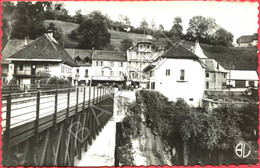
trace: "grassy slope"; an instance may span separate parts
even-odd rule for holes
[[[202,44],[201,45],[201,46],[204,51],[205,55],[209,58],[215,59],[217,61],[226,69],[229,69],[229,65],[232,61],[235,69],[246,70],[256,70],[258,65],[257,49],[256,47],[242,48],[230,48],[226,49],[222,48],[217,50],[212,47],[212,45]],[[78,24],[71,23],[54,20],[47,20],[46,19],[45,24],[52,22],[56,25],[61,27],[63,29],[63,33],[62,40],[65,44],[63,45],[67,48],[75,48],[77,45],[77,41],[72,41],[69,37],[70,32],[78,27]],[[111,37],[111,44],[113,45],[118,49],[122,40],[126,38],[129,38],[136,42],[141,40],[148,39],[151,37],[147,35],[146,35],[123,32],[122,32],[111,30],[110,29]],[[193,42],[185,41],[183,45],[187,48],[191,48],[191,46],[195,46]],[[161,43],[165,43],[166,45],[166,40],[164,39],[159,39],[160,44]]]
[[[234,64],[234,69],[239,70],[257,70],[258,65],[258,61],[257,52],[258,51],[257,47],[237,48],[221,48],[215,49],[210,45],[204,44],[200,44],[202,49],[203,49],[205,55],[209,58],[215,59],[218,62],[226,69],[230,69],[230,62]],[[194,47],[194,42],[185,41],[184,43],[185,47],[189,48],[193,45]]]
[[[45,23],[45,25],[47,25],[52,22],[53,23],[57,26],[61,27],[63,30],[63,35],[61,39],[65,44],[63,45],[67,48],[75,48],[77,45],[77,41],[74,41],[69,38],[69,34],[70,34],[72,30],[76,29],[78,26],[78,24],[67,22],[60,21],[56,20],[46,20]],[[144,39],[148,39],[152,36],[147,35],[143,35],[131,33],[115,31],[113,30],[109,30],[109,31],[111,35],[111,44],[115,46],[117,48],[119,48],[120,44],[120,42],[124,39],[129,38],[133,40],[134,41],[139,41]]]

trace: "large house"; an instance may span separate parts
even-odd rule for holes
[[[54,76],[61,77],[70,81],[71,83],[75,77],[72,72],[73,72],[73,68],[78,67],[78,66],[70,56],[56,40],[52,36],[52,34],[45,34],[43,35],[13,54],[5,60],[11,61],[12,64],[14,64],[14,72],[13,74],[16,79],[18,84],[35,84],[37,80],[40,76]]]
[[[237,42],[236,48],[237,47],[244,47],[253,46],[257,46],[258,42],[258,34],[256,33],[253,35],[245,35],[238,38],[236,42]]]
[[[135,44],[127,50],[128,71],[128,82],[132,84],[137,85],[144,87],[146,87],[148,82],[148,79],[143,71],[143,69],[153,62],[153,61],[163,53],[163,49],[157,47],[154,43],[147,41],[142,41]]]
[[[126,82],[127,76],[127,58],[125,53],[121,51],[110,51],[98,50],[94,50],[92,54],[92,72],[91,81],[93,85],[100,84],[122,84]]]
[[[256,71],[242,70],[230,70],[227,76],[228,80],[227,81],[227,85],[231,87],[239,88],[254,87],[258,87],[258,85],[259,81],[258,76]]]
[[[149,88],[150,89],[158,91],[166,96],[171,100],[174,101],[178,98],[182,98],[189,104],[195,106],[201,106],[201,101],[203,97],[204,92],[205,76],[205,69],[206,67],[199,57],[187,49],[182,46],[184,45],[177,43],[160,56],[156,59],[154,63],[148,66],[144,70],[150,75]]]
[[[93,71],[92,70],[92,55],[94,50],[78,49],[65,49],[72,58],[77,64],[80,67],[74,68],[74,72],[76,75],[76,79],[74,82],[75,85],[90,85],[90,82]]]
[[[213,59],[209,59],[204,53],[198,41],[196,41],[195,45],[192,50],[192,52],[200,58],[206,66],[205,79],[205,89],[208,90],[221,90],[226,88],[227,75],[227,71],[216,61]]]

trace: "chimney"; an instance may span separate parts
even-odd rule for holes
[[[50,29],[47,30],[47,35],[51,38],[53,38],[53,31]]]
[[[29,41],[29,36],[27,35],[26,34],[24,44],[25,46],[28,45]]]

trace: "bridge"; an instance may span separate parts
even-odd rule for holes
[[[2,147],[3,155],[2,165],[7,166],[16,166],[20,165],[25,166],[75,166],[75,161],[82,159],[83,153],[87,152],[94,142],[96,138],[113,115],[114,99],[114,89],[110,87],[77,87],[75,88],[57,89],[53,90],[29,92],[25,93],[11,93],[2,96],[2,126],[3,130],[2,135],[3,145]]]

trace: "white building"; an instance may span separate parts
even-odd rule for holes
[[[73,68],[73,73],[76,74],[75,77],[75,84],[82,85],[90,85],[91,76],[93,75],[92,66],[92,54],[94,51],[95,50],[77,49],[65,49],[72,58],[77,64],[80,67],[77,67]]]
[[[230,70],[227,75],[228,79],[227,81],[227,85],[230,85],[231,87],[240,88],[245,88],[250,86],[253,87],[258,87],[258,83],[259,81],[258,76],[256,71],[242,70]]]
[[[122,84],[126,81],[127,69],[127,60],[126,55],[124,52],[118,51],[95,50],[92,55],[92,73],[93,71],[91,78],[92,82],[94,85],[99,84],[113,84],[117,83],[118,84]]]
[[[200,59],[200,58],[190,51],[182,46],[181,44],[176,44],[169,49],[160,57],[156,59],[155,63],[152,64],[145,68],[145,71],[150,74],[150,81],[149,88],[158,91],[169,98],[169,100],[175,101],[178,98],[182,98],[189,104],[195,106],[200,106],[204,91],[205,83],[205,65]]]
[[[163,50],[157,47],[154,43],[147,41],[142,41],[135,44],[127,50],[128,71],[128,82],[135,85],[139,85],[143,87],[146,87],[148,82],[148,79],[143,71],[143,69],[153,62],[153,61],[163,53]]]

